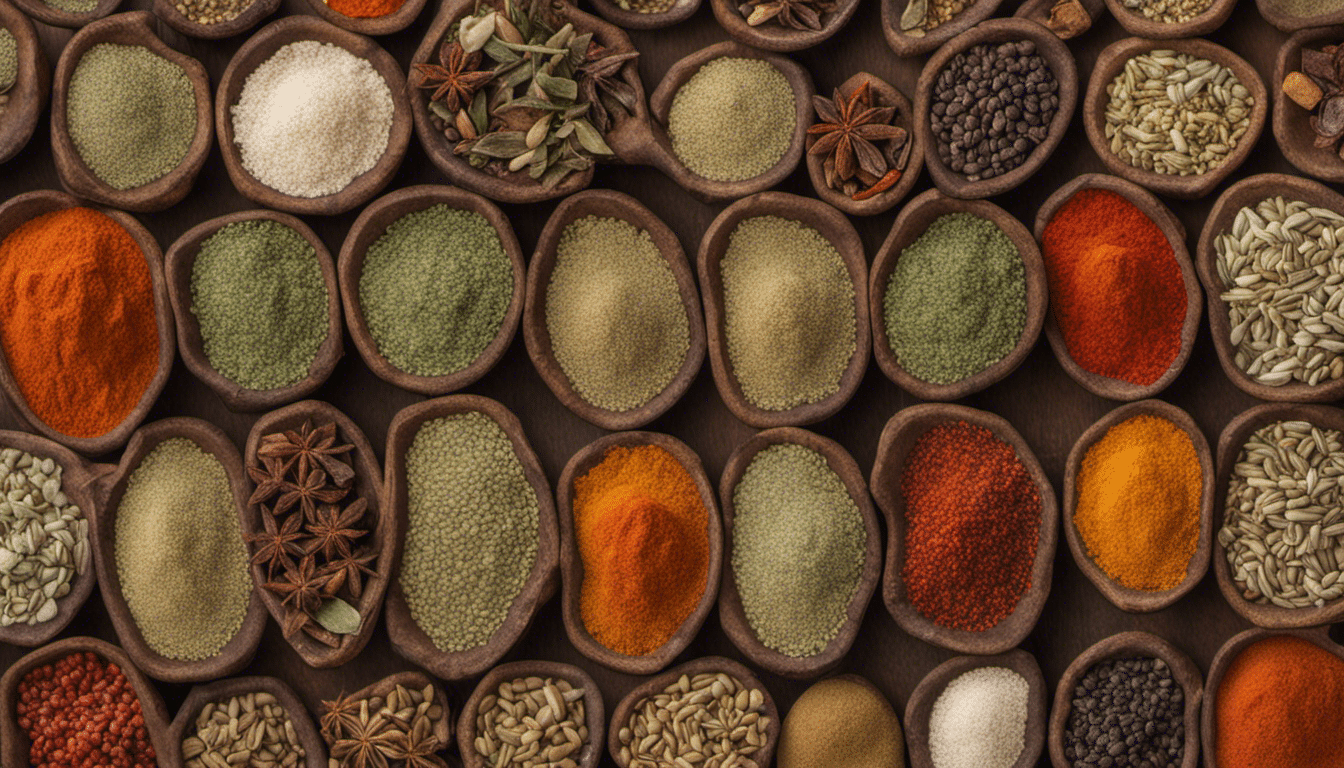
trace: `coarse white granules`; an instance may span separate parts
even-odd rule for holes
[[[930,713],[929,732],[930,757],[935,768],[1010,768],[1018,759],[1025,746],[1025,735],[1028,706],[1029,685],[1023,676],[1011,669],[1002,667],[982,667],[965,672],[950,682],[936,700]]]
[[[392,94],[385,81],[369,62],[333,44],[307,40],[288,44],[277,51],[247,77],[238,102],[231,108],[234,132],[244,168],[260,182],[286,195],[314,198],[338,193],[377,163],[387,148],[393,114]]]

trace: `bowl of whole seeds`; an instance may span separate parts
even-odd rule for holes
[[[286,768],[328,768],[325,744],[302,701],[278,678],[256,676],[225,679],[192,688],[168,729],[169,752],[161,756],[166,764],[175,768],[215,768],[222,763],[229,765],[270,765]]]
[[[280,0],[153,0],[153,13],[166,24],[183,34],[198,39],[214,40],[232,37],[247,31],[275,12],[280,7]]]
[[[601,757],[605,724],[602,695],[595,681],[579,667],[548,661],[518,661],[496,667],[484,676],[462,708],[457,725],[456,737],[465,768],[488,768],[502,764],[516,764],[523,768],[551,768],[559,766],[574,768],[596,768]]]
[[[1277,91],[1272,113],[1272,130],[1279,147],[1289,161],[1303,173],[1327,181],[1344,182],[1344,157],[1340,141],[1344,138],[1344,57],[1340,44],[1344,39],[1344,26],[1337,26],[1304,30],[1295,33],[1280,47],[1271,84]]]
[[[1150,39],[1190,38],[1206,35],[1220,27],[1231,16],[1237,0],[1106,0],[1106,6],[1130,35]]]
[[[642,30],[662,28],[681,22],[694,15],[701,5],[701,0],[589,0],[589,3],[596,13],[616,25],[625,29]]]
[[[980,24],[993,16],[1002,0],[882,0],[882,25],[887,42],[897,56],[907,57],[920,55],[935,50],[954,37]]]
[[[48,25],[67,28],[78,28],[104,17],[111,13],[121,4],[122,0],[13,0],[13,4],[33,19]]]
[[[449,748],[452,735],[452,721],[446,696],[440,686],[420,672],[401,672],[385,678],[351,694],[341,694],[333,700],[323,701],[320,722],[321,734],[328,747],[328,768],[366,768],[385,765],[389,768],[448,768],[448,764],[437,754]]]
[[[24,148],[35,130],[38,118],[45,107],[50,89],[50,72],[45,54],[31,21],[25,14],[5,0],[0,0],[0,162],[5,162]]]
[[[733,38],[746,45],[766,50],[786,52],[812,47],[830,38],[846,24],[860,5],[860,0],[790,0],[786,3],[775,0],[711,0],[711,6],[719,23]]]

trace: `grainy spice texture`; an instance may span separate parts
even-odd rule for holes
[[[80,508],[68,499],[62,489],[64,468],[51,458],[38,456],[0,444],[0,572],[5,575],[0,581],[0,626],[40,624],[55,618],[58,611],[58,601],[71,591],[71,582],[83,571],[89,553],[88,522]]]
[[[948,683],[933,704],[929,722],[929,749],[934,768],[1012,768],[1025,747],[1029,686],[1025,678],[1014,670],[1002,667],[979,667],[965,672]]]
[[[832,678],[814,684],[799,697],[784,719],[776,753],[777,768],[905,768],[903,731],[897,715],[886,698],[873,687],[846,678]]]
[[[197,23],[209,25],[232,20],[250,7],[254,0],[178,0],[175,4],[176,10],[189,20]]]
[[[795,95],[786,76],[765,60],[724,57],[707,62],[676,92],[668,116],[668,133],[674,153],[694,174],[716,181],[740,181],[756,177],[769,170],[782,159],[789,148],[796,125]]]
[[[30,671],[19,681],[15,706],[18,725],[30,740],[29,750],[30,764],[36,768],[68,768],[72,766],[110,768],[156,768],[158,763],[145,723],[141,703],[131,684],[116,664],[107,662],[92,652],[76,652]]]
[[[1188,21],[1208,10],[1213,5],[1213,0],[1123,0],[1123,4],[1126,8],[1139,12],[1144,18],[1162,23],[1173,24]]]
[[[259,690],[203,705],[195,720],[195,728],[183,740],[181,746],[184,768],[218,768],[219,764],[255,766],[262,768],[296,768],[302,764],[305,752],[287,712],[273,694]]]
[[[1065,756],[1075,768],[1091,768],[1105,764],[1117,768],[1180,768],[1185,752],[1185,704],[1183,688],[1174,678],[1167,664],[1157,657],[1103,660],[1089,668],[1075,687],[1063,735]]]
[[[584,690],[561,678],[531,676],[502,681],[497,688],[498,693],[486,695],[477,707],[475,749],[488,766],[516,764],[521,768],[565,768],[575,761],[589,738]],[[529,744],[524,750],[517,747],[524,742]],[[539,745],[534,751],[530,744]]]
[[[343,15],[354,18],[377,18],[396,12],[403,4],[405,0],[327,0],[328,7]]]
[[[640,13],[663,13],[668,11],[676,2],[676,0],[614,0],[615,4],[624,10]]]
[[[16,79],[18,69],[17,42],[11,31],[0,26],[0,95],[12,87]],[[0,112],[3,112],[3,105],[0,105]]]
[[[58,10],[76,14],[91,13],[97,6],[98,0],[41,0],[47,5]]]
[[[622,762],[630,768],[683,768],[683,764],[729,765],[750,768],[760,765],[754,759],[774,722],[764,711],[765,696],[759,688],[749,688],[730,673],[708,671],[693,675],[684,674],[661,692],[638,701],[625,724],[613,722],[611,728],[618,728],[617,737],[622,746],[619,752]],[[676,727],[664,727],[670,720]],[[702,759],[690,762],[696,754]]]
[[[1275,9],[1280,13],[1290,16],[1304,17],[1336,13],[1344,8],[1344,0],[1272,0],[1267,6]]]

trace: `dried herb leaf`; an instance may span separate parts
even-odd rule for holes
[[[551,98],[573,101],[578,97],[578,84],[573,79],[552,76],[540,71],[536,76],[535,81],[540,88]]]
[[[324,628],[333,633],[343,635],[354,634],[358,632],[362,622],[358,611],[347,602],[339,598],[328,598],[322,602],[321,606],[314,612],[313,619]]]
[[[924,26],[927,16],[927,0],[909,0],[900,20],[900,27],[902,32],[911,37],[922,37],[925,33]]]
[[[520,131],[503,131],[484,135],[472,145],[471,150],[475,154],[504,159],[512,159],[528,151],[524,133]]]
[[[615,155],[612,149],[606,144],[601,135],[590,123],[582,119],[576,119],[571,123],[574,127],[574,134],[584,149],[594,154]]]

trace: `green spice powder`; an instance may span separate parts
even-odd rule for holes
[[[13,86],[17,77],[18,61],[16,40],[12,33],[7,29],[0,27],[0,93],[3,93]]]
[[[254,390],[267,390],[294,385],[306,377],[328,330],[328,295],[316,251],[298,232],[277,221],[259,220],[227,224],[202,243],[194,263],[191,278],[192,312],[198,319],[205,353],[212,367],[237,385]]]
[[[401,371],[420,376],[443,376],[462,370],[475,361],[500,331],[513,293],[512,267],[495,228],[480,214],[439,204],[404,216],[392,223],[381,237],[369,247],[358,286],[364,318],[381,355]]]
[[[819,452],[798,444],[776,444],[756,453],[733,492],[734,505],[732,567],[748,623],[762,644],[787,656],[804,657],[821,653],[839,631],[846,618],[847,609],[860,583],[868,537],[858,508],[843,482]]]
[[[571,222],[561,234],[546,301],[546,322],[556,360],[578,394],[590,404],[611,411],[625,411],[645,405],[668,386],[680,368],[689,348],[689,323],[675,277],[648,233],[623,220],[590,216]]]
[[[732,232],[721,266],[725,310],[724,327],[729,359],[745,398],[760,409],[778,411],[825,399],[838,391],[841,378],[857,348],[857,324],[853,281],[839,253],[820,232],[799,222],[772,216],[743,219]]]
[[[453,652],[483,646],[503,623],[514,600],[518,597],[535,563],[538,551],[539,507],[536,495],[506,433],[491,419],[478,411],[426,421],[419,429],[405,457],[408,493],[408,526],[399,579],[412,617],[441,651]]]
[[[91,13],[97,6],[97,0],[41,0],[47,5],[55,9],[71,13]]]
[[[166,439],[144,457],[129,479],[115,518],[114,559],[123,594],[134,622],[153,651],[167,658],[190,661],[208,658],[217,654],[242,628],[253,586],[230,484],[222,464],[189,438]]]
[[[185,157],[197,129],[194,89],[183,68],[141,46],[102,43],[89,48],[80,59],[70,81],[67,108],[67,129],[80,156],[98,178],[117,190],[133,189],[159,179],[177,167]]]
[[[902,252],[890,276],[883,302],[886,330],[891,347],[902,367],[914,377],[935,384],[950,384],[980,372],[1007,356],[1018,343],[1026,322],[1026,290],[1024,265],[1013,242],[991,221],[969,213],[960,212],[942,215]]]
[[[763,60],[736,58],[719,58],[704,64],[676,93],[668,115],[668,132],[674,153],[695,174],[716,181],[740,181],[758,176],[769,170],[783,158],[791,143],[797,120],[794,93],[786,77],[771,64]]]

